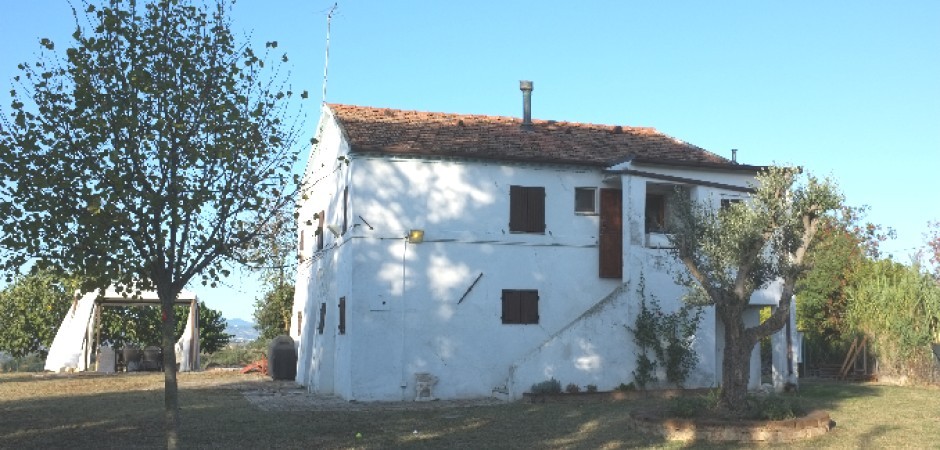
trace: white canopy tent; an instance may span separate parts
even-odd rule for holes
[[[159,305],[160,301],[156,292],[144,291],[137,297],[124,297],[111,287],[102,296],[95,292],[87,293],[74,303],[63,320],[49,350],[44,370],[57,372],[65,370],[85,371],[89,369],[92,353],[100,344],[100,327],[101,309],[106,306],[132,306]],[[174,304],[191,306],[184,332],[175,345],[176,357],[180,371],[195,371],[199,369],[199,331],[198,302],[195,294],[183,289]]]

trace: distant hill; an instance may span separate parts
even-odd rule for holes
[[[254,327],[254,323],[246,320],[235,318],[237,319],[226,319],[226,327],[225,332],[234,336],[230,341],[234,343],[255,341],[259,335],[258,331]]]

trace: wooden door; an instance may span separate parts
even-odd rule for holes
[[[622,191],[618,189],[600,189],[599,251],[599,278],[622,278],[622,248],[623,237],[622,216]]]

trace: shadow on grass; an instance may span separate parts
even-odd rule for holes
[[[262,411],[246,400],[241,390],[218,386],[246,379],[234,376],[207,387],[182,387],[180,391],[181,413],[181,440],[183,448],[546,448],[612,448],[708,446],[712,448],[735,448],[735,444],[724,445],[668,443],[661,438],[638,433],[629,428],[629,414],[631,410],[650,406],[660,400],[650,399],[636,401],[532,404],[517,402],[487,406],[459,407],[442,404],[436,408],[406,409],[378,406],[361,410],[305,411]],[[148,385],[133,382],[136,377],[108,377],[109,390],[89,395],[75,379],[46,379],[29,376],[0,378],[0,447],[20,448],[99,447],[124,448],[158,448],[164,446],[162,383],[157,379]],[[802,385],[800,395],[816,408],[829,409],[846,400],[868,401],[881,395],[881,390],[865,385],[823,382],[809,382]],[[839,437],[861,444],[880,435],[899,432],[885,425]],[[33,389],[29,382],[41,383],[44,394],[20,393],[14,397],[9,392]],[[828,438],[817,443],[827,446],[836,441]],[[800,446],[810,448],[815,444],[811,441]],[[267,386],[263,380],[255,388]]]
[[[625,402],[569,405],[534,405],[518,402],[488,406],[460,407],[444,405],[429,409],[371,408],[363,410],[317,412],[262,411],[253,406],[238,389],[211,387],[183,387],[180,392],[182,426],[181,435],[182,448],[478,448],[641,447],[663,445],[662,440],[631,432],[626,423],[631,406]],[[163,388],[154,382],[148,387],[134,386],[122,392],[122,383],[130,377],[114,377],[112,391],[86,394],[73,382],[49,385],[46,379],[25,379],[43,384],[44,394],[20,393],[13,398],[10,389],[0,391],[0,447],[11,448],[160,448],[166,444],[162,426]],[[17,382],[16,390],[29,389],[29,383]]]

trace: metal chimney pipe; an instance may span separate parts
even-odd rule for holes
[[[738,150],[736,149],[732,149],[732,160],[731,162],[736,164],[737,162],[737,154]]]
[[[523,119],[522,128],[530,128],[532,124],[531,119],[531,93],[533,89],[533,81],[522,80],[520,83],[520,89],[523,94]]]

